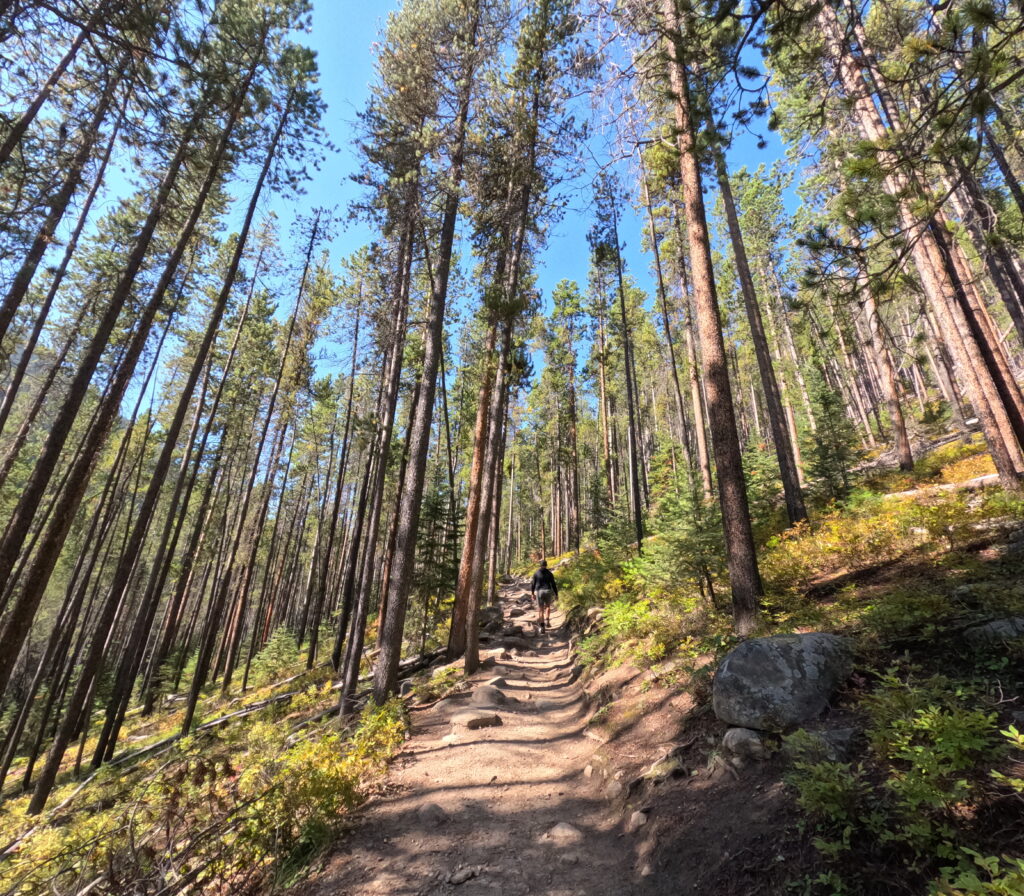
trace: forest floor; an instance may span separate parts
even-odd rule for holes
[[[506,617],[516,609],[528,611],[517,619],[531,645],[508,652],[482,651],[487,666],[468,681],[474,688],[412,712],[412,735],[394,765],[382,793],[357,814],[352,831],[338,843],[319,871],[289,892],[296,896],[388,894],[395,896],[513,894],[549,894],[555,896],[635,893],[641,888],[630,836],[625,833],[621,816],[611,814],[608,801],[584,772],[599,743],[587,735],[588,701],[574,677],[574,662],[560,613],[552,613],[553,631],[538,633],[527,593],[518,583],[502,586],[502,604]],[[501,725],[469,730],[451,719],[469,709],[499,714]],[[476,688],[495,678],[506,702],[491,709],[471,704]]]

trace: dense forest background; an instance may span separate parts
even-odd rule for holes
[[[187,735],[289,675],[321,688],[316,716],[349,719],[368,701],[384,706],[415,661],[439,651],[476,669],[481,607],[496,598],[497,579],[542,557],[584,553],[621,563],[616,587],[706,613],[744,637],[778,617],[765,547],[801,536],[856,501],[863,471],[893,467],[910,475],[923,453],[948,438],[1011,506],[1024,477],[1024,121],[1024,10],[1009,0],[741,3],[407,0],[385,21],[368,101],[347,133],[327,132],[305,0],[106,0],[0,1],[0,650],[0,799],[10,802],[12,844],[87,772],[125,761],[140,723],[161,747]],[[359,152],[358,199],[346,208],[302,192],[314,167],[351,141]],[[539,287],[552,232],[559,252],[587,253],[587,279]],[[757,165],[734,166],[736,140],[785,148]],[[353,221],[373,238],[342,259],[335,237]],[[925,521],[953,544],[960,519],[948,508]],[[567,203],[585,210],[585,233],[559,231]]]

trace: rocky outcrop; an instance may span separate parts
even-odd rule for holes
[[[727,654],[716,673],[713,689],[713,708],[719,719],[736,727],[772,731],[783,731],[821,714],[839,687],[852,671],[852,653],[848,640],[831,634],[813,633],[780,635],[746,641]]]

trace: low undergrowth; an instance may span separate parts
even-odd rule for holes
[[[18,840],[0,867],[0,892],[26,894],[230,892],[247,894],[289,881],[339,831],[351,809],[358,805],[406,736],[406,720],[400,700],[366,709],[350,732],[338,731],[336,721],[305,726],[302,721],[316,718],[337,699],[328,686],[312,686],[284,712],[274,706],[235,727],[186,738],[125,774],[108,766],[77,796],[36,822],[7,807],[3,820],[3,841]]]
[[[986,855],[986,851],[1013,844],[1007,833],[1019,835],[1019,816],[1024,793],[1024,781],[1003,769],[1019,770],[1024,762],[1024,739],[1015,726],[1000,726],[998,708],[991,694],[940,674],[917,678],[913,669],[888,669],[872,692],[858,703],[866,718],[867,753],[857,761],[833,761],[820,756],[820,743],[800,730],[788,738],[787,748],[795,758],[787,778],[806,817],[800,827],[811,836],[824,870],[804,876],[800,882],[805,893],[870,893],[879,880],[899,878],[909,892],[958,893],[1019,893],[1006,887],[1020,882],[1020,859],[1005,855]]]

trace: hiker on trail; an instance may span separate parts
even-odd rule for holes
[[[553,575],[547,567],[547,561],[543,558],[540,563],[540,567],[535,573],[532,580],[531,591],[537,602],[539,614],[539,625],[542,632],[550,625],[550,615],[552,602],[559,592]]]

